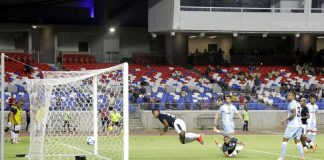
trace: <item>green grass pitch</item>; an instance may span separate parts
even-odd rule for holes
[[[201,146],[198,142],[194,142],[184,145],[179,142],[177,135],[155,136],[148,136],[140,135],[138,136],[130,136],[130,160],[218,160],[229,159],[229,158],[224,158],[221,152],[213,142],[214,138],[221,140],[222,136],[210,136],[212,135],[205,136],[205,144]],[[282,135],[238,135],[237,137],[246,143],[246,146],[243,151],[238,154],[235,158],[231,158],[230,159],[245,160],[274,160],[278,158],[281,150],[281,145]],[[5,143],[5,160],[20,160],[25,158],[17,158],[14,156],[18,153],[25,153],[27,152],[29,137],[22,137],[22,143],[13,145],[9,143]],[[305,153],[306,160],[324,160],[324,135],[317,135],[317,139],[318,149],[316,153]],[[297,160],[298,158],[297,148],[293,141],[289,141],[286,160]]]

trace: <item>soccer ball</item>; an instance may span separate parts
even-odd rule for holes
[[[95,142],[95,138],[93,136],[89,136],[87,139],[87,144],[89,145],[93,145]]]

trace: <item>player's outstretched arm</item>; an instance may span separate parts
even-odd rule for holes
[[[159,134],[161,135],[161,136],[165,134],[168,130],[169,126],[166,120],[164,118],[163,120],[163,126],[164,124],[163,132]]]
[[[244,120],[241,114],[237,111],[236,113],[235,111],[236,114],[239,118],[243,124],[245,124]]]
[[[236,143],[244,146],[246,145],[241,141],[240,140]]]
[[[223,152],[225,157],[229,157],[228,151],[224,151],[226,152]]]
[[[229,134],[227,134],[224,132],[220,130],[218,130],[215,126],[214,128],[214,132],[218,133],[224,136],[229,136]]]
[[[214,123],[215,127],[216,128],[219,115],[219,112],[216,112],[215,117]]]

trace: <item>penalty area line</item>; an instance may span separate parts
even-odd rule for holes
[[[261,153],[265,154],[272,155],[280,156],[282,154],[275,153],[264,151],[257,150],[251,149],[244,149],[247,151],[256,152],[257,153]],[[301,158],[298,156],[290,155],[286,155],[286,157]],[[321,159],[316,159],[305,157],[305,160],[319,160]]]

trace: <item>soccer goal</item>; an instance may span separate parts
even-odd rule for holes
[[[53,159],[75,159],[75,156],[85,156],[89,159],[128,160],[128,63],[115,66],[105,69],[82,71],[63,71],[43,72],[43,79],[35,79],[27,81],[27,89],[29,94],[30,104],[31,125],[30,132],[30,144],[27,157],[34,160]],[[103,108],[107,108],[109,117],[107,121],[103,122],[100,112]]]

